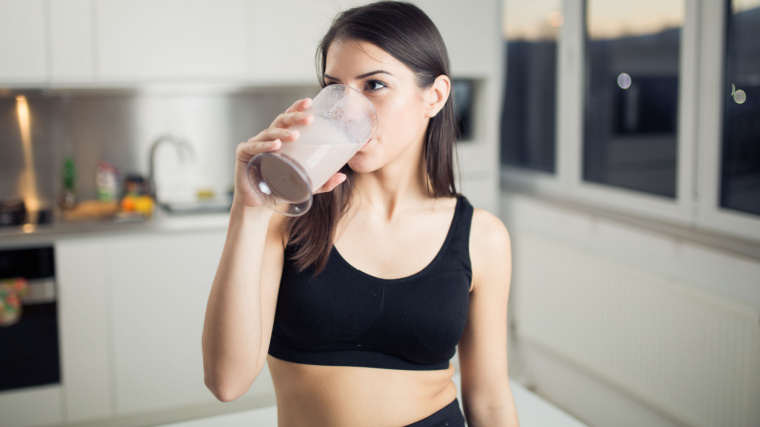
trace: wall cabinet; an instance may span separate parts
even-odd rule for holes
[[[50,82],[55,83],[61,82],[68,83],[82,82],[87,83],[93,81],[95,77],[95,69],[93,45],[94,41],[94,20],[92,4],[92,0],[55,0],[46,2],[49,9],[49,39]]]
[[[447,46],[452,68],[452,75],[459,77],[489,78],[494,77],[500,65],[501,52],[500,15],[499,1],[491,0],[453,1],[443,2],[432,0],[418,0],[414,2],[425,11],[438,28]]]
[[[316,84],[314,56],[318,42],[338,12],[366,2],[362,0],[288,0],[281,2],[259,0],[0,0],[0,80],[0,84],[20,85],[73,84],[130,84],[147,82],[206,81],[216,82],[294,84]],[[448,46],[455,75],[483,77],[498,62],[498,19],[494,15],[493,22],[483,21],[484,11],[496,9],[496,1],[479,0],[480,5],[463,2],[449,2],[444,6],[433,0],[419,0],[419,4],[438,26]],[[467,31],[475,27],[482,31]]]
[[[240,82],[252,80],[252,11],[255,5],[252,0],[139,0],[0,0],[0,85],[28,87],[44,87],[48,85],[128,85],[147,82],[158,83],[182,81]]]
[[[95,5],[97,76],[101,81],[173,81],[177,79],[208,79],[212,80],[245,79],[249,74],[251,50],[249,37],[251,1],[244,0],[96,0]]]
[[[334,16],[342,9],[339,0],[304,1],[300,0],[289,0],[276,2],[259,0],[254,2],[253,35],[253,51],[255,55],[253,70],[256,78],[268,82],[293,82],[318,85],[315,56],[318,43],[330,25]]]
[[[46,39],[44,4],[43,0],[0,0],[0,82],[7,82],[13,84],[40,85],[46,83],[48,63],[46,53]]]
[[[6,84],[25,87],[44,87],[50,82],[63,82],[67,83],[82,82],[90,83],[94,80],[92,2],[88,0],[57,0],[53,1],[35,0],[0,0],[0,71],[0,84]]]

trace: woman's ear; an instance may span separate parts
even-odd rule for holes
[[[448,76],[444,75],[439,75],[431,86],[426,91],[425,102],[426,100],[426,108],[425,113],[426,117],[431,118],[437,115],[440,110],[442,109],[449,97],[451,88],[451,82]]]

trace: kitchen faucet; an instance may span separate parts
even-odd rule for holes
[[[184,160],[184,152],[187,152],[192,158],[194,154],[193,146],[184,138],[169,134],[164,134],[156,139],[151,145],[149,156],[149,165],[148,182],[150,195],[156,199],[157,195],[154,171],[155,173],[155,153],[158,146],[165,142],[171,143],[178,151],[180,160]]]

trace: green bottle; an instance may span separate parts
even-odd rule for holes
[[[67,156],[64,161],[63,174],[63,191],[61,199],[61,207],[65,209],[74,207],[76,204],[75,183],[76,179],[76,169],[73,158],[71,156]]]

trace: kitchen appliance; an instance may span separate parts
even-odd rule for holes
[[[20,226],[28,223],[35,224],[47,224],[52,222],[53,218],[53,213],[52,209],[41,209],[36,211],[27,209],[25,202],[21,199],[13,199],[11,200],[0,200],[0,227],[7,227]]]
[[[61,378],[56,288],[54,261],[54,251],[52,246],[0,249],[0,280],[22,278],[26,280],[27,288],[25,295],[21,296],[21,311],[19,319],[14,323],[0,327],[0,391],[11,390],[43,385],[60,383]]]
[[[17,200],[0,201],[0,226],[14,226],[24,224],[26,221],[27,212],[24,201],[20,199],[15,199]]]

